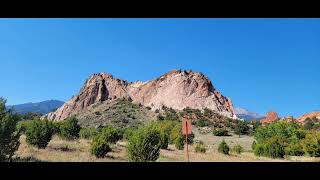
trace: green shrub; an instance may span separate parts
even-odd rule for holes
[[[54,133],[54,134],[58,134],[59,136],[60,132],[60,128],[61,122],[52,122],[52,126]]]
[[[187,138],[188,144],[193,144],[193,141],[195,136],[193,132],[189,135],[188,136]],[[182,136],[185,138],[185,135]]]
[[[21,134],[19,129],[16,128],[17,126],[18,121],[20,121],[20,117],[18,115],[14,114],[12,110],[6,111],[6,109],[5,105],[6,101],[4,98],[0,98],[0,162],[5,161],[12,161],[12,157],[17,149],[18,149],[20,144],[19,139]]]
[[[27,120],[25,121],[20,121],[17,125],[17,129],[20,130],[22,134],[25,134],[27,129],[30,125],[32,121],[33,120]]]
[[[225,129],[214,129],[213,132],[214,135],[217,136],[229,136],[228,131]]]
[[[234,146],[232,150],[234,152],[238,154],[242,154],[240,153],[244,151],[243,150],[242,146],[241,146],[238,144]]]
[[[106,154],[111,151],[110,145],[109,144],[103,137],[99,136],[95,136],[93,139],[92,143],[91,144],[91,148],[90,150],[91,154],[98,158],[102,158],[105,157]]]
[[[258,143],[262,143],[271,138],[275,136],[282,137],[286,139],[289,139],[293,137],[303,138],[298,136],[304,135],[303,134],[303,130],[302,132],[301,129],[299,125],[289,122],[282,121],[278,121],[276,122],[270,123],[270,124],[264,127],[260,126],[262,127],[257,128],[254,136],[257,142]]]
[[[169,137],[169,144],[176,144],[176,139],[181,136],[181,138],[183,138],[182,135],[182,128],[181,124],[176,124],[171,130]]]
[[[205,153],[206,151],[205,145],[201,143],[197,144],[195,148],[195,152]]]
[[[179,150],[183,150],[184,149],[185,139],[182,135],[180,136],[178,136],[175,140],[175,147]]]
[[[130,161],[139,162],[154,161],[158,159],[160,154],[161,142],[161,134],[159,130],[156,126],[152,125],[147,125],[147,126],[139,128],[138,130],[133,133],[131,138],[130,138],[128,143],[127,148],[128,157]]]
[[[304,152],[312,157],[319,157],[320,155],[320,132],[315,130],[312,130],[306,134],[305,139],[301,140],[301,144]]]
[[[127,140],[131,139],[130,138],[133,134],[136,129],[132,128],[127,128],[124,130],[123,139]]]
[[[96,128],[81,128],[80,133],[79,131],[80,138],[85,139],[92,139],[96,136],[97,136],[99,132],[98,131]]]
[[[259,143],[259,149],[253,148],[256,155],[269,157],[274,158],[282,158],[286,155],[291,155],[300,156],[304,154],[300,141],[306,136],[306,130],[303,129],[298,125],[291,122],[279,121],[270,124],[264,127],[261,126],[257,128],[254,135],[258,145]]]
[[[212,117],[214,113],[213,111],[207,108],[204,108],[204,114],[203,112],[204,116],[208,117]]]
[[[163,131],[161,131],[160,134],[161,143],[161,147],[159,148],[163,149],[167,149],[168,147],[169,139],[169,135]]]
[[[254,154],[257,156],[265,156],[265,148],[264,144],[256,144],[254,149],[252,150],[254,150]]]
[[[257,142],[256,144],[256,140],[255,142],[254,140],[251,146],[252,150],[254,150],[256,146]]]
[[[53,124],[50,122],[46,120],[40,121],[42,120],[33,120],[30,124],[26,131],[26,140],[28,144],[35,146],[42,149],[46,147],[51,139],[54,133],[54,131]]]
[[[112,127],[107,126],[109,127],[102,128],[101,131],[98,136],[100,136],[105,141],[109,143],[115,143],[122,138],[121,132],[117,129]]]
[[[283,158],[285,154],[285,142],[283,138],[281,137],[275,136],[268,140],[265,144],[266,152],[264,154],[269,157],[272,158]]]
[[[175,121],[179,120],[179,118],[178,114],[175,112],[176,111],[170,108],[169,110],[166,110],[165,115],[165,120],[170,120]]]
[[[196,126],[201,127],[209,126],[210,122],[206,119],[201,119],[197,121],[196,122]]]
[[[290,144],[286,147],[285,146],[285,150],[286,154],[293,156],[303,156],[304,154],[304,152],[300,143],[298,142],[293,142]]]
[[[246,123],[242,121],[238,121],[235,126],[234,129],[234,133],[240,136],[241,135],[248,134],[249,132],[249,127]]]
[[[224,140],[219,144],[218,151],[218,152],[228,155],[229,155],[229,151],[230,149],[226,142]]]
[[[257,143],[254,149],[254,154],[257,156],[263,156],[273,158],[283,158],[286,153],[285,150],[285,142],[283,138],[281,137],[275,136],[264,143],[258,144]]]
[[[157,120],[162,121],[166,118],[160,114],[157,115]]]
[[[157,126],[163,131],[169,135],[170,135],[171,131],[177,126],[181,127],[181,124],[180,123],[176,121],[164,120],[165,121],[157,122],[156,121]]]
[[[67,119],[62,122],[59,123],[59,133],[58,133],[61,138],[68,140],[73,140],[79,138],[79,133],[81,128],[79,124],[77,119],[73,117]]]

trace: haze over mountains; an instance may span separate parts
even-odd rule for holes
[[[45,101],[33,103],[32,102],[28,103],[21,104],[15,105],[11,105],[7,106],[8,110],[9,108],[13,108],[15,112],[19,113],[20,114],[25,114],[29,112],[37,113],[46,114],[58,108],[64,104],[64,102],[63,101],[55,100],[47,100]]]
[[[235,107],[237,108],[234,108],[235,113],[237,116],[238,117],[247,121],[250,121],[256,119],[254,120],[259,120],[264,118],[265,117],[257,113],[251,112],[249,112],[249,111],[245,109],[240,107]]]

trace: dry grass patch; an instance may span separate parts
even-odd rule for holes
[[[31,156],[43,161],[56,162],[104,162],[115,161],[113,162],[125,161],[125,148],[117,144],[113,146],[113,150],[104,158],[99,159],[90,154],[90,141],[82,139],[70,141],[63,140],[57,136],[54,136],[48,145],[46,149],[38,149],[34,147],[27,144],[24,134],[20,139],[21,144],[16,154],[17,156],[22,157],[29,157]]]

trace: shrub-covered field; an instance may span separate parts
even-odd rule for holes
[[[77,117],[71,117],[63,121],[57,122],[35,119],[21,122],[21,117],[4,108],[5,101],[0,98],[0,161],[7,161],[127,161],[139,162],[154,161],[184,161],[186,147],[181,125],[180,116],[173,109],[166,108],[158,114],[162,117],[157,120],[151,120],[137,126],[114,126],[110,125],[95,127],[81,127]],[[190,160],[195,161],[289,161],[319,161],[320,155],[320,134],[315,125],[303,127],[291,122],[280,121],[264,126],[251,126],[247,123],[240,121],[236,122],[226,119],[225,126],[216,128],[213,122],[207,119],[215,114],[208,110],[203,112],[185,109],[184,113],[190,113],[201,118],[198,122],[194,124],[192,133],[188,138],[188,143],[190,147]],[[201,133],[197,127],[206,127],[210,130],[210,126],[214,128],[212,133]]]

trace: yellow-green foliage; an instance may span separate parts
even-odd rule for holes
[[[240,153],[244,151],[243,150],[242,146],[241,146],[239,144],[235,145],[232,149],[232,151],[238,154],[242,154]]]
[[[229,155],[229,151],[230,149],[226,142],[224,140],[219,144],[218,151],[218,152],[228,155]]]
[[[313,157],[319,157],[320,155],[320,132],[315,130],[314,130],[307,132],[305,139],[301,140],[301,144],[304,152],[309,155]]]
[[[30,124],[26,131],[26,140],[28,144],[35,146],[38,148],[46,148],[54,133],[54,131],[53,124],[50,122],[46,120],[33,120]]]
[[[92,155],[96,156],[97,158],[101,158],[105,157],[106,154],[111,151],[111,149],[109,143],[101,136],[95,136],[93,139],[92,144],[91,142],[91,147],[90,151]]]
[[[155,161],[159,158],[161,145],[161,134],[159,130],[156,126],[151,124],[144,127],[142,127],[137,130],[133,132],[132,136],[129,140],[127,147],[127,151],[129,160],[131,161],[138,162]]]
[[[202,143],[198,143],[200,144],[197,144],[195,148],[195,152],[204,153],[206,152],[206,149],[204,144]]]

